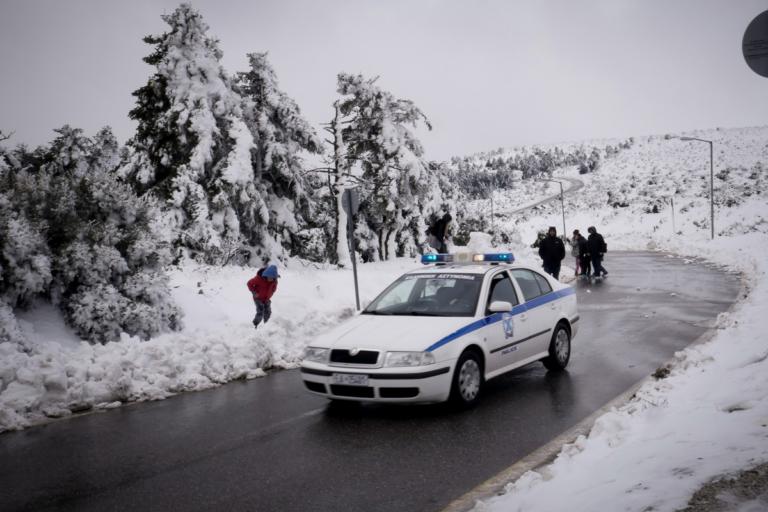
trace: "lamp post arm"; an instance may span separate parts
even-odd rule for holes
[[[566,224],[565,220],[564,199],[564,192],[563,185],[562,181],[552,179],[542,178],[538,178],[539,181],[544,181],[557,183],[560,188],[560,193],[561,207],[563,222],[563,231],[562,235],[564,241],[567,236]]]

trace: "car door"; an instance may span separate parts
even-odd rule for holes
[[[520,290],[524,300],[526,320],[529,334],[519,349],[521,357],[526,358],[533,357],[547,351],[553,327],[551,302],[547,300],[549,295],[553,290],[545,278],[536,272],[528,269],[513,269],[511,273]]]
[[[520,340],[524,339],[528,334],[527,323],[520,321],[519,314],[524,308],[520,303],[515,287],[507,271],[501,271],[491,277],[484,304],[486,318],[490,322],[485,328],[484,336],[489,356],[487,362],[487,370],[489,374],[518,361]],[[508,313],[491,313],[489,309],[491,302],[502,301],[509,302],[513,307],[513,311]]]

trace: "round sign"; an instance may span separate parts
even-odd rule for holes
[[[746,30],[743,39],[742,47],[744,57],[749,67],[758,74],[764,77],[768,77],[768,10],[754,18]]]

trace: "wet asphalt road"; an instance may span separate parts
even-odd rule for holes
[[[298,371],[282,371],[254,381],[232,383],[221,388],[69,419],[22,431],[0,435],[0,511],[25,510],[122,510],[167,511],[218,510],[300,511],[348,510],[363,511],[436,511],[569,428],[649,374],[700,335],[735,299],[739,289],[738,276],[661,254],[641,253],[611,253],[604,263],[611,274],[603,283],[578,287],[581,325],[567,373],[549,376],[538,362],[488,383],[484,400],[473,411],[455,412],[444,406],[367,406],[338,408],[304,392]]]

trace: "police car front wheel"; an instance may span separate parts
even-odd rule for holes
[[[482,362],[480,357],[474,350],[468,350],[463,352],[458,361],[455,369],[452,384],[451,399],[455,404],[468,407],[474,405],[479,399],[483,382],[483,377]]]

